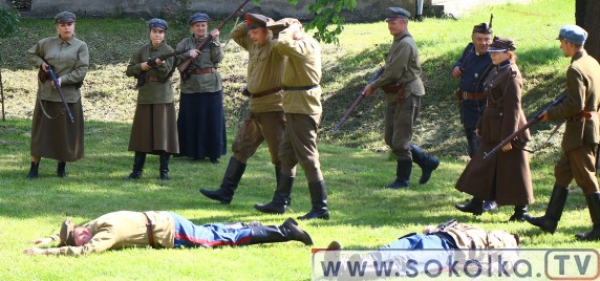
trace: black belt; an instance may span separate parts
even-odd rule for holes
[[[436,232],[431,234],[440,237],[441,239],[446,241],[452,248],[457,249],[458,249],[458,247],[452,236],[444,232]]]
[[[146,225],[147,229],[147,233],[149,244],[152,248],[156,248],[155,244],[154,243],[154,239],[152,227],[152,224],[147,214],[145,213],[143,213],[146,218],[147,223]]]
[[[283,90],[289,91],[304,90],[309,90],[317,88],[320,85],[311,85],[309,86],[293,86],[295,87],[287,86],[283,86]]]

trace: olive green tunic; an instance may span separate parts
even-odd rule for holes
[[[184,94],[221,91],[222,87],[222,79],[218,72],[212,72],[214,73],[195,74],[190,76],[190,78],[181,82],[181,93]],[[189,70],[208,68],[218,68],[219,63],[223,60],[224,57],[219,42],[212,41],[205,45],[201,51],[202,53],[193,60],[188,67]],[[193,34],[192,36],[184,39],[177,44],[176,50],[193,49],[206,37],[196,39]],[[177,56],[179,62],[189,59],[190,57],[188,52]]]

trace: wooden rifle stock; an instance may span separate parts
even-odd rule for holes
[[[346,111],[343,116],[338,122],[331,130],[331,132],[335,132],[339,130],[343,124],[350,116],[365,96],[364,92],[361,92],[361,93],[353,103]],[[368,84],[369,84],[375,81],[384,72],[385,68],[381,67],[368,82]]]
[[[164,54],[153,58],[149,58],[146,62],[148,66],[153,67],[157,66],[156,60],[159,59],[162,61],[164,61],[169,58],[182,54],[188,51],[189,51],[189,49],[185,49],[183,50],[175,51],[170,53]],[[140,75],[135,76],[136,80],[137,80],[135,88],[137,89],[141,87],[146,83],[147,77],[147,72],[143,71]],[[168,76],[169,78],[172,73],[172,71],[170,71]]]
[[[182,80],[186,80],[188,79],[190,74],[186,72],[187,69],[193,60],[192,58],[188,58],[178,65],[177,68],[180,72],[181,78]],[[242,8],[242,7],[246,4],[251,0],[244,0],[237,8],[237,9],[232,12],[227,18],[216,27],[216,29],[220,31],[228,21],[232,19]],[[212,35],[209,33],[207,37],[196,46],[196,49],[201,50],[206,44],[212,40]]]
[[[5,121],[5,111],[4,96],[3,85],[2,78],[2,74],[1,70],[2,70],[0,67],[0,90],[2,106],[2,121]]]
[[[47,66],[46,69],[48,74],[53,82],[55,87],[59,93],[64,108],[72,124],[73,122],[74,124],[74,117],[73,117],[65,98],[61,88],[61,86],[55,73],[52,67],[48,62],[44,60]]]
[[[484,152],[483,159],[486,159],[502,149],[505,145],[512,142],[517,136],[521,135],[524,131],[528,129],[541,120],[541,115],[548,110],[553,107],[563,102],[566,97],[566,94],[562,94],[540,111],[523,126],[506,138],[501,141],[498,145],[488,152]]]

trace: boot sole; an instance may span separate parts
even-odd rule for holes
[[[201,194],[210,199],[217,201],[219,201],[221,204],[228,205],[230,204],[231,200],[226,200],[221,197],[217,196],[219,195],[214,195],[206,193],[210,191],[202,189],[200,191]]]

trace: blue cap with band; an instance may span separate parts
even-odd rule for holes
[[[194,14],[189,18],[189,25],[192,25],[197,22],[208,22],[210,19],[208,15],[204,13],[199,12]]]
[[[148,23],[149,29],[166,30],[168,29],[168,25],[166,21],[161,19],[156,18],[152,18]]]
[[[560,29],[559,36],[555,39],[558,40],[564,40],[568,42],[570,42],[576,45],[583,46],[587,38],[588,34],[584,29],[576,25],[565,25]]]

